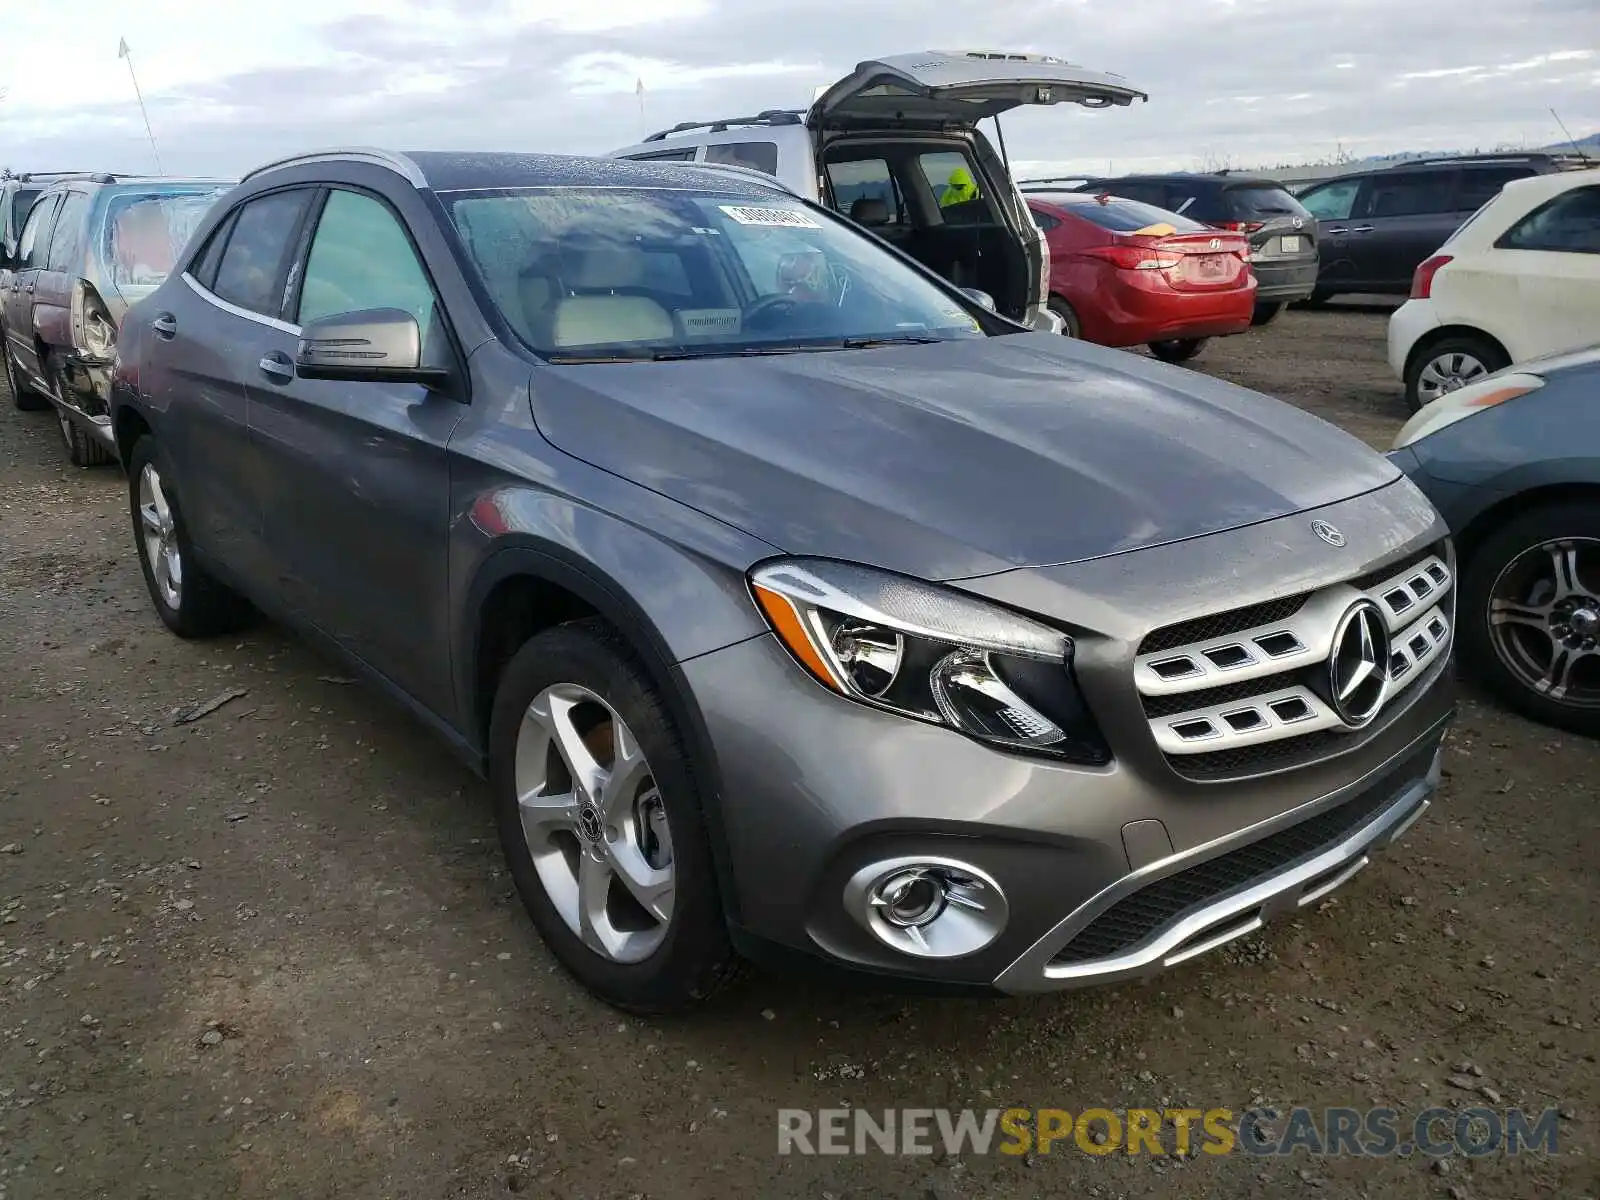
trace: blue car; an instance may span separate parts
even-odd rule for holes
[[[1455,391],[1418,413],[1401,431],[1391,456],[1443,513],[1456,539],[1460,576],[1457,643],[1462,664],[1505,701],[1533,719],[1580,733],[1600,734],[1600,348],[1525,362]]]

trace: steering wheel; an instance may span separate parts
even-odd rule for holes
[[[746,328],[760,330],[772,328],[767,318],[775,318],[780,321],[792,318],[801,308],[814,306],[795,296],[784,294],[775,294],[756,300],[745,309],[743,316],[743,323]]]

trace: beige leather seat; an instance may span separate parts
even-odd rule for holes
[[[602,344],[673,340],[675,329],[670,312],[650,297],[614,293],[609,290],[638,286],[644,274],[640,256],[620,247],[591,250],[578,256],[563,280],[569,288],[584,294],[562,296],[552,307],[550,317],[551,339],[553,346],[566,347]]]

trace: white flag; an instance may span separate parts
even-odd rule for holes
[[[130,49],[124,37],[119,39],[118,55],[119,59],[127,57],[130,53]]]
[[[641,77],[636,77],[636,96],[641,97],[644,95],[645,88]]]

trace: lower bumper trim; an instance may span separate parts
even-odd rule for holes
[[[1153,974],[1254,932],[1276,915],[1299,910],[1321,900],[1368,865],[1372,856],[1398,839],[1430,805],[1440,778],[1440,758],[1436,750],[1427,773],[1403,786],[1399,794],[1377,790],[1272,834],[1166,875],[1153,877],[1147,885],[1114,898],[1096,898],[1069,916],[1003,972],[994,985],[1008,993],[1041,992],[1127,980]],[[1254,861],[1263,865],[1248,882],[1199,898],[1223,872]],[[1316,839],[1316,849],[1307,848],[1305,839]]]

